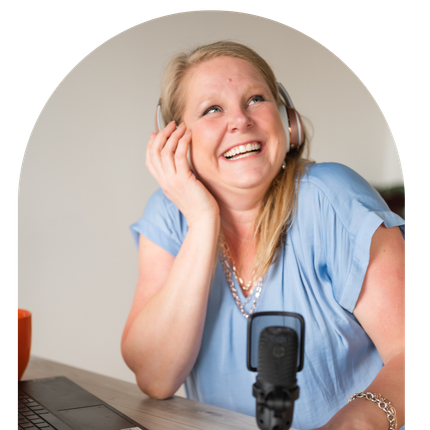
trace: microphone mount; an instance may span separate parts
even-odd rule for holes
[[[289,429],[293,420],[294,401],[298,399],[300,390],[298,386],[290,389],[277,386],[273,386],[272,390],[258,386],[258,382],[253,385],[253,396],[256,397],[256,410],[257,424],[262,430],[283,429]]]

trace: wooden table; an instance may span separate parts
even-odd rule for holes
[[[255,418],[202,403],[175,396],[167,400],[154,400],[143,394],[135,384],[123,381],[37,357],[31,357],[29,364],[23,376],[22,380],[56,376],[65,376],[144,426],[149,430],[166,430],[197,429],[214,430],[227,429],[246,430],[258,429]]]

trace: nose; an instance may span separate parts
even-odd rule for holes
[[[251,117],[247,111],[243,107],[239,107],[230,112],[228,128],[230,132],[239,131],[244,131],[248,129],[253,126],[253,121]]]

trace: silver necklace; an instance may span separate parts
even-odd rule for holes
[[[247,299],[242,303],[236,290],[229,265],[229,261],[226,255],[230,256],[227,244],[224,240],[221,243],[221,248],[220,257],[223,269],[226,277],[227,283],[231,291],[233,297],[240,311],[245,318],[248,318],[254,312],[260,296],[262,288],[262,278],[259,278],[257,282],[252,289]],[[244,309],[244,306],[249,302],[253,294],[254,289],[255,287],[255,292],[254,301],[248,314]],[[233,273],[237,280],[237,276],[233,268]],[[248,284],[246,290],[251,286]],[[232,262],[232,268],[235,266]]]

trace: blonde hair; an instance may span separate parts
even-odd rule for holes
[[[300,182],[310,161],[302,155],[308,147],[307,137],[305,132],[305,141],[299,148],[290,150],[285,158],[286,168],[281,170],[268,189],[263,199],[259,213],[255,221],[253,239],[256,239],[256,255],[254,264],[256,278],[265,276],[270,266],[278,257],[280,248],[293,221],[297,205],[297,199]],[[232,41],[225,40],[206,45],[200,46],[188,53],[180,53],[171,59],[164,72],[162,80],[160,104],[163,118],[166,124],[173,120],[180,124],[185,102],[185,85],[181,85],[186,74],[190,69],[207,60],[218,57],[225,56],[242,59],[250,63],[261,73],[268,85],[277,103],[281,104],[276,78],[272,70],[268,64],[262,57],[249,47]]]

